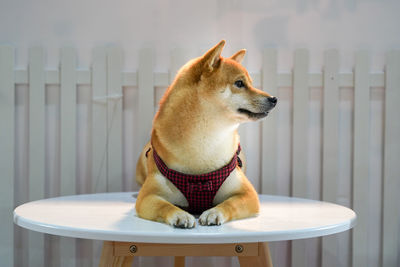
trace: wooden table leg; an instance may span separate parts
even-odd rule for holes
[[[174,259],[175,259],[174,263],[174,267],[185,267],[185,257],[183,256],[175,256]]]
[[[104,241],[103,244],[102,252],[100,260],[99,267],[130,267],[132,264],[134,256],[115,256],[114,253],[114,242],[112,241]]]
[[[257,266],[264,267],[273,267],[269,249],[268,245],[265,241],[265,243],[260,242],[259,244],[258,242],[258,256],[245,256],[241,257],[241,256],[238,257],[239,261],[241,267],[253,267]]]

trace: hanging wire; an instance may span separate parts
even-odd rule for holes
[[[119,100],[120,101],[122,101],[122,95],[110,95],[103,97],[95,98],[92,100],[107,105],[111,102],[107,100],[112,100],[113,106],[113,110],[111,116],[111,120],[106,119],[108,120],[107,121],[106,142],[104,146],[104,152],[102,153],[102,157],[100,166],[97,172],[98,173],[95,178],[95,185],[94,189],[96,193],[97,192],[101,175],[104,167],[107,162],[107,154],[110,134],[115,118],[115,116]],[[106,192],[108,192],[108,177],[106,174]],[[105,167],[106,169],[106,173],[108,173],[107,166]],[[103,101],[99,101],[100,98]],[[108,118],[108,113],[107,116]]]

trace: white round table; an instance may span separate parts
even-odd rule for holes
[[[251,248],[242,247],[251,243],[258,244],[258,255],[263,254],[259,245],[269,241],[290,240],[323,236],[342,232],[352,228],[356,221],[356,215],[351,209],[335,204],[305,199],[279,196],[260,195],[260,214],[256,217],[229,222],[220,226],[202,226],[197,223],[194,229],[178,229],[165,224],[142,219],[137,216],[135,210],[135,193],[131,192],[66,196],[35,201],[21,205],[14,210],[14,222],[20,226],[35,231],[62,236],[110,241],[104,243],[102,262],[108,246],[114,257],[128,257],[134,255],[146,255],[146,244],[158,244],[165,251],[167,244],[176,248],[182,252],[174,256],[185,256],[182,247],[176,244],[188,244],[201,246],[203,244],[226,244],[235,245],[234,255],[241,256],[245,248],[247,253]],[[127,250],[121,254],[115,254],[117,244]],[[148,247],[148,253],[156,252],[154,247]],[[217,245],[210,252],[217,252]],[[241,244],[242,248],[238,248],[236,244]],[[252,257],[241,257],[248,259]],[[132,245],[134,241],[136,245]]]

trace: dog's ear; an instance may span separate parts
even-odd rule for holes
[[[222,40],[216,45],[205,53],[203,56],[203,63],[205,68],[211,72],[212,71],[219,66],[219,65],[221,61],[221,53],[224,46],[226,42],[224,41],[226,40]]]
[[[241,63],[246,53],[246,49],[242,49],[240,50],[230,57],[230,59],[231,59],[239,63]]]

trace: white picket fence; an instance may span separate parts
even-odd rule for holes
[[[322,73],[309,73],[309,52],[305,49],[295,50],[293,71],[289,73],[277,73],[277,49],[267,48],[263,52],[262,70],[258,73],[251,73],[255,85],[279,97],[279,105],[264,122],[242,126],[241,141],[249,159],[248,176],[260,193],[290,195],[324,200],[348,206],[356,211],[359,222],[353,231],[323,238],[271,243],[274,266],[355,266],[376,266],[393,267],[399,264],[400,184],[400,51],[389,51],[382,73],[369,73],[369,54],[365,51],[355,52],[354,73],[340,73],[339,50],[329,50],[324,52],[324,67]],[[148,140],[153,116],[160,96],[187,57],[181,48],[172,51],[170,71],[166,73],[155,72],[155,52],[151,49],[144,49],[139,52],[138,72],[123,72],[123,50],[117,47],[98,47],[93,50],[92,66],[87,70],[77,69],[76,51],[69,47],[60,49],[60,68],[46,71],[45,52],[41,46],[29,49],[29,60],[27,69],[15,69],[15,48],[8,46],[0,46],[0,226],[0,266],[90,266],[97,265],[101,242],[57,237],[27,231],[13,225],[12,212],[15,206],[28,201],[61,195],[132,190],[135,161],[143,144]],[[213,259],[188,259],[187,263],[196,266],[238,266],[234,259]],[[165,259],[138,259],[142,266],[169,265],[172,261]]]

